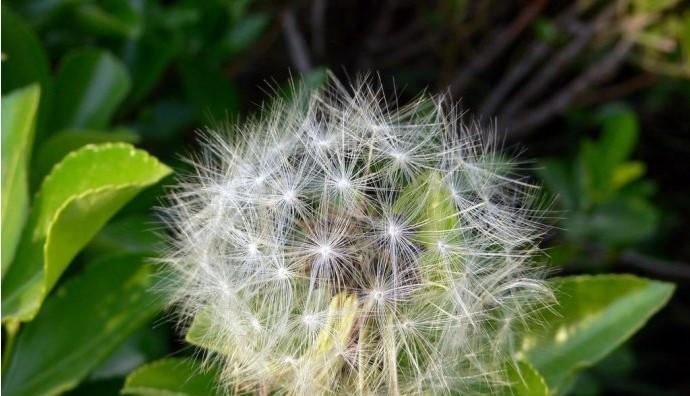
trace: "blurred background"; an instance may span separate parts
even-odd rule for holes
[[[626,272],[674,282],[679,286],[671,302],[638,334],[600,364],[579,377],[571,395],[690,395],[690,252],[690,3],[678,0],[556,1],[541,0],[353,1],[320,0],[292,2],[236,0],[176,1],[112,0],[97,1],[29,0],[2,2],[2,47],[24,55],[2,62],[2,94],[39,80],[43,92],[32,161],[32,190],[62,156],[74,148],[93,141],[130,141],[179,169],[184,167],[180,157],[195,150],[198,128],[227,120],[239,120],[255,113],[262,102],[275,93],[288,96],[291,77],[313,88],[325,82],[327,69],[345,81],[367,72],[378,75],[388,96],[397,93],[401,104],[421,93],[449,93],[472,118],[495,130],[510,151],[519,151],[554,202],[555,227],[545,242],[555,274]],[[116,394],[125,375],[140,364],[162,356],[192,353],[163,315],[130,338],[73,394]],[[151,208],[157,204],[161,186],[143,193],[111,222],[80,255],[81,263],[112,250],[154,254],[157,242]],[[74,110],[83,108],[98,109],[95,116]]]

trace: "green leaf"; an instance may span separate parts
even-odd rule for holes
[[[616,171],[627,159],[632,153],[637,141],[639,127],[636,114],[625,107],[611,105],[604,109],[601,116],[602,120],[602,132],[597,142],[584,141],[579,154],[580,177],[583,190],[588,197],[594,202],[604,202],[619,186],[613,180]]]
[[[212,67],[199,62],[187,62],[182,64],[180,70],[184,89],[188,98],[195,106],[197,110],[197,114],[207,121],[212,121],[223,120],[229,115],[234,115],[237,111],[239,102],[237,90],[228,78],[224,76],[220,68]]]
[[[674,284],[641,278],[630,275],[569,276],[554,280],[553,285],[557,300],[557,306],[542,310],[542,317],[538,324],[528,330],[518,345],[519,349],[517,357],[528,361],[541,373],[552,390],[556,391],[562,386],[579,370],[591,366],[603,358],[643,326],[649,318],[668,302],[674,290]]]
[[[89,376],[89,381],[97,381],[114,378],[121,378],[123,383],[125,376],[138,367],[147,362],[165,357],[169,353],[170,343],[169,326],[161,326],[161,318],[155,317],[147,322],[131,335],[113,352],[102,362],[92,370]],[[121,382],[117,388],[118,393],[122,386]]]
[[[190,103],[182,100],[174,99],[165,99],[161,101],[142,109],[142,110],[135,126],[137,132],[144,140],[158,143],[158,149],[166,148],[171,149],[175,149],[169,144],[160,144],[160,142],[169,142],[179,138],[183,131],[194,123],[195,119],[195,110]]]
[[[144,188],[153,184],[170,173],[170,169],[145,152],[125,143],[111,143],[99,145],[88,145],[66,156],[45,179],[36,198],[19,245],[15,261],[3,280],[2,297],[2,319],[30,320],[34,317],[43,300],[70,262],[117,210]]]
[[[599,159],[608,172],[613,172],[613,169],[627,159],[631,154],[637,142],[639,132],[639,128],[636,114],[632,110],[625,108],[617,108],[612,110],[607,111],[603,121],[603,130],[598,142],[599,152],[601,156]]]
[[[621,164],[614,169],[611,179],[612,189],[617,190],[631,182],[643,176],[646,170],[646,165],[640,161],[628,161]]]
[[[151,291],[154,280],[152,264],[144,263],[145,258],[138,256],[118,256],[92,265],[81,275],[67,282],[48,300],[34,320],[25,326],[19,336],[7,370],[3,373],[2,390],[3,394],[19,396],[26,395],[51,395],[61,393],[74,387],[135,330],[153,317],[162,307],[160,298]]]
[[[172,61],[177,56],[180,51],[179,41],[174,38],[162,40],[158,36],[150,35],[145,35],[139,39],[127,42],[122,51],[122,58],[129,70],[132,78],[132,90],[126,105],[129,109],[149,94],[159,81],[161,77]]]
[[[86,32],[105,37],[122,38],[130,38],[139,36],[143,29],[143,22],[142,17],[130,1],[104,1],[106,2],[78,4],[73,11],[74,18],[79,27]]]
[[[53,167],[56,164],[70,152],[86,145],[96,143],[118,142],[137,143],[139,140],[139,136],[132,132],[124,129],[109,131],[71,129],[71,130],[60,131],[49,138],[38,147],[31,169],[31,181],[32,191],[34,191],[39,187],[40,183]]]
[[[95,49],[87,49],[73,52],[65,58],[56,79],[55,89],[56,99],[55,111],[52,126],[54,130],[73,128],[102,129],[106,127],[118,106],[125,97],[130,87],[130,80],[124,65],[117,59],[106,51]]]
[[[198,312],[194,317],[191,324],[187,330],[185,337],[185,341],[193,345],[206,349],[206,350],[222,354],[228,354],[228,351],[216,340],[212,339],[209,335],[215,334],[215,329],[212,328],[213,324],[210,317],[210,312],[202,310]]]
[[[2,99],[2,190],[1,211],[2,247],[1,270],[4,275],[14,255],[29,208],[28,169],[28,164],[34,136],[36,115],[38,110],[40,95],[40,87],[35,84],[26,88],[15,91]]]
[[[156,221],[149,216],[141,214],[133,214],[125,217],[121,216],[110,222],[98,233],[84,250],[83,254],[89,257],[107,255],[119,252],[146,254],[154,255],[159,250],[162,245],[161,236],[155,231]]]
[[[506,396],[550,396],[550,391],[544,379],[538,371],[529,363],[523,361],[519,361],[514,364],[509,364],[506,369],[507,377],[511,384],[510,391]]]
[[[565,209],[575,209],[578,204],[578,191],[574,176],[571,169],[570,163],[566,161],[557,159],[548,159],[540,162],[541,167],[537,170],[545,184],[551,192],[557,195],[559,201]]]
[[[64,394],[66,396],[119,396],[124,380],[121,378],[110,378],[103,380],[90,380],[82,382],[78,387]]]
[[[209,52],[211,54],[210,61],[216,63],[228,62],[227,60],[239,54],[253,44],[262,34],[268,25],[269,21],[269,17],[264,14],[257,13],[257,14],[248,15],[238,20],[236,24],[227,30],[217,43]]]
[[[450,191],[444,182],[442,176],[434,171],[419,176],[403,190],[393,206],[396,211],[412,215],[411,221],[420,225],[416,237],[420,242],[431,248],[435,248],[437,243],[443,241],[447,242],[452,238],[458,237],[459,222],[456,206]]]
[[[657,228],[659,220],[659,214],[657,210],[651,203],[644,199],[637,199],[633,197],[620,197],[598,206],[587,216],[578,216],[572,215],[567,221],[566,228],[573,234],[584,240],[596,241],[609,246],[623,246],[639,242],[653,235]]]
[[[161,396],[165,395],[186,396],[204,396],[225,395],[216,384],[217,370],[204,368],[195,360],[187,358],[169,358],[156,361],[141,367],[130,374],[127,378],[121,393],[145,396]]]
[[[44,85],[49,78],[49,67],[47,57],[37,37],[27,24],[10,9],[3,4],[2,9],[2,51],[3,55],[2,68],[2,92],[6,93],[35,82]]]

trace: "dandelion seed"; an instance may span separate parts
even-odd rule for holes
[[[512,164],[497,153],[476,124],[464,124],[455,109],[441,107],[442,98],[421,98],[402,108],[388,106],[379,89],[364,82],[348,88],[334,80],[331,86],[291,104],[278,99],[258,117],[237,127],[230,139],[224,130],[209,133],[192,175],[180,181],[170,194],[170,204],[164,213],[172,234],[163,262],[174,273],[166,287],[172,303],[178,306],[182,323],[192,323],[201,315],[207,325],[193,329],[209,346],[208,357],[222,364],[221,384],[249,392],[301,395],[360,394],[477,394],[479,389],[500,389],[505,383],[503,364],[510,359],[514,327],[534,316],[529,307],[551,295],[533,261],[543,231],[539,209],[533,207],[534,187],[513,174]]]

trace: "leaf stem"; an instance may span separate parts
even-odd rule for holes
[[[4,324],[6,335],[6,342],[4,350],[2,354],[2,358],[1,369],[4,374],[7,369],[12,355],[14,345],[16,342],[16,337],[19,331],[20,327],[20,322],[15,320],[7,320]]]

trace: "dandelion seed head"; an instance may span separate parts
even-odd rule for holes
[[[205,135],[202,153],[193,160],[194,171],[172,188],[163,216],[172,233],[162,262],[173,273],[164,287],[185,325],[193,327],[210,360],[222,364],[221,384],[246,391],[269,390],[278,394],[476,394],[486,389],[497,389],[506,383],[503,373],[505,361],[511,359],[513,330],[534,316],[531,306],[551,296],[542,279],[544,271],[534,264],[544,227],[535,187],[518,175],[517,164],[498,152],[491,132],[463,120],[444,98],[420,98],[405,106],[390,105],[376,83],[366,80],[348,87],[335,81],[323,90],[298,93],[293,101],[275,100],[259,116],[240,125],[210,131]]]

